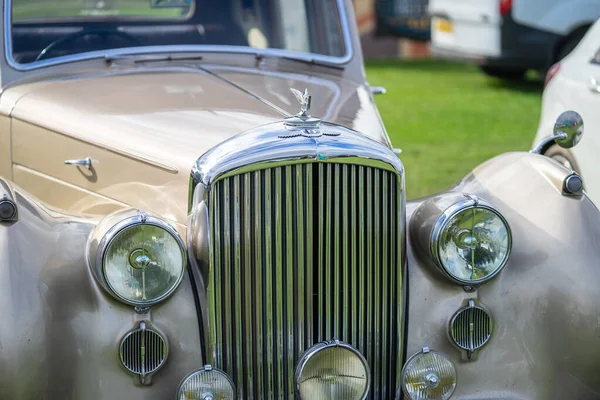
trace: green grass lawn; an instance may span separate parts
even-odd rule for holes
[[[388,93],[376,97],[378,107],[394,146],[402,149],[401,157],[406,171],[407,198],[416,198],[437,192],[454,184],[480,163],[503,152],[529,150],[538,125],[541,103],[542,83],[534,80],[518,83],[508,83],[487,77],[474,66],[428,61],[373,61],[367,63],[367,79],[372,86],[385,86]]]

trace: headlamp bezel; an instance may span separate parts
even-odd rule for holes
[[[156,217],[147,215],[146,213],[139,211],[135,215],[127,217],[117,222],[109,228],[103,236],[98,245],[95,264],[96,264],[97,276],[101,278],[103,286],[112,297],[119,301],[131,306],[140,307],[149,307],[157,304],[167,299],[175,292],[182,282],[187,266],[187,252],[182,239],[178,233],[171,225]],[[107,251],[110,245],[117,236],[125,230],[139,225],[147,225],[157,227],[165,231],[174,238],[178,245],[181,253],[183,265],[179,277],[170,289],[161,296],[150,301],[134,301],[127,298],[118,293],[111,285],[106,275],[104,265]]]
[[[469,194],[465,194],[466,199],[456,202],[442,212],[435,223],[431,232],[430,243],[430,252],[434,262],[443,274],[454,283],[464,286],[476,286],[489,281],[499,274],[505,267],[510,257],[512,250],[512,234],[510,226],[506,219],[494,206],[474,195]],[[453,218],[460,213],[474,208],[487,210],[491,212],[499,218],[506,228],[507,234],[507,251],[505,256],[496,270],[486,277],[475,280],[464,280],[456,277],[449,272],[442,261],[440,253],[440,242],[441,236],[444,231]]]

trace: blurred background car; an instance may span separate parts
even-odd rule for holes
[[[600,152],[600,21],[597,21],[574,50],[565,58],[551,67],[546,78],[546,85],[543,95],[541,116],[538,131],[534,140],[534,144],[551,135],[556,117],[563,111],[576,108],[585,121],[586,136],[583,142],[575,148],[569,150],[563,149],[555,145],[550,147],[545,154],[582,175],[589,196],[596,204],[600,204],[600,180],[598,158]]]
[[[432,17],[431,24],[431,51],[434,56],[475,61],[485,74],[499,78],[518,79],[524,77],[526,71],[532,69],[545,72],[552,64],[569,54],[585,34],[588,29],[600,15],[600,1],[592,0],[429,0],[429,12]]]

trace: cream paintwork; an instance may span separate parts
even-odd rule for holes
[[[600,214],[587,196],[575,198],[561,195],[562,183],[570,171],[545,157],[526,153],[506,153],[491,160],[476,168],[456,186],[441,194],[407,204],[407,217],[410,221],[408,233],[409,287],[410,292],[407,355],[415,354],[426,343],[431,347],[449,354],[458,364],[459,385],[453,399],[594,399],[600,397],[600,382],[597,378],[600,361],[596,350],[599,344],[597,335],[592,333],[598,328],[599,303],[590,299],[590,294],[600,289],[600,276],[595,272],[600,253]],[[470,294],[449,282],[432,263],[428,249],[430,226],[445,208],[462,197],[462,193],[474,194],[495,205],[512,227],[513,251],[508,263],[497,277]],[[476,362],[469,361],[448,339],[449,318],[471,298],[488,309],[493,317],[494,328],[490,342],[476,354]]]
[[[0,176],[12,178],[11,167],[11,139],[10,130],[11,122],[10,118],[4,116],[0,116]]]
[[[197,366],[202,356],[198,342],[199,333],[190,282],[186,279],[171,299],[145,315],[139,315],[113,299],[97,285],[85,261],[88,236],[98,220],[93,218],[77,218],[55,213],[19,194],[17,188],[17,200],[19,208],[19,221],[11,225],[0,224],[0,253],[9,257],[0,257],[0,314],[3,322],[0,326],[0,339],[3,345],[0,350],[0,398],[8,400],[70,399],[173,399],[177,384],[184,375]],[[170,360],[155,378],[150,386],[141,386],[138,380],[118,365],[118,345],[121,338],[143,320],[149,321],[169,339]]]
[[[79,206],[87,202],[90,206],[112,200],[112,205],[121,203],[153,212],[184,226],[187,218],[187,186],[190,170],[197,157],[220,142],[238,133],[282,118],[282,114],[233,86],[200,70],[159,68],[134,74],[135,70],[120,74],[110,73],[17,86],[6,91],[13,100],[12,155],[13,169],[19,166],[35,171],[37,175],[18,173],[14,182],[38,196],[50,206],[75,211],[93,211]],[[365,132],[385,144],[388,140],[368,94],[362,86],[342,77],[312,76],[213,66],[211,71],[293,113],[299,107],[288,86],[308,87],[315,99],[312,112],[351,127],[355,124],[370,128]],[[63,164],[65,159],[93,158],[93,170]],[[40,191],[37,180],[47,179],[46,188],[53,187],[50,191]]]

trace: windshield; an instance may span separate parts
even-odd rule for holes
[[[13,60],[22,64],[89,52],[143,46],[204,45],[243,46],[264,49],[278,49],[319,54],[327,56],[342,57],[346,52],[337,0],[55,0],[12,0],[11,9],[12,18],[11,35]]]

